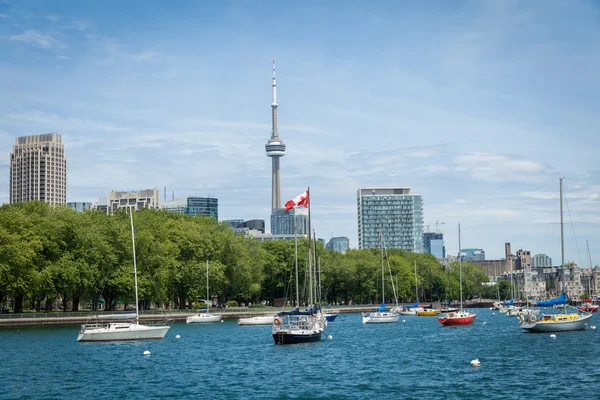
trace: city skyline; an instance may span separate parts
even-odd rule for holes
[[[483,248],[490,259],[503,258],[504,242],[560,260],[558,178],[565,177],[565,259],[587,267],[586,239],[589,243],[594,265],[600,262],[600,166],[593,151],[600,143],[596,134],[599,85],[594,74],[600,68],[598,6],[595,2],[429,2],[425,3],[308,1],[301,4],[273,4],[268,13],[259,5],[233,1],[208,7],[202,3],[181,1],[177,6],[159,2],[107,3],[7,1],[0,3],[0,68],[5,78],[0,84],[3,115],[0,125],[0,202],[8,203],[9,155],[16,136],[61,132],[69,162],[68,201],[93,201],[114,189],[121,190],[169,187],[180,195],[217,196],[221,219],[268,219],[271,211],[271,166],[262,150],[271,124],[269,112],[271,61],[277,59],[281,98],[286,100],[277,117],[288,147],[281,171],[281,201],[286,201],[311,186],[312,221],[319,237],[348,236],[352,248],[357,248],[356,190],[361,187],[408,186],[423,196],[424,226],[441,220],[447,254],[458,254],[457,225],[460,221],[463,248]]]

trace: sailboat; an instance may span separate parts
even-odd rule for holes
[[[275,316],[272,327],[272,336],[276,345],[285,344],[296,344],[320,341],[323,332],[327,322],[320,309],[320,305],[314,304],[312,295],[317,296],[313,292],[313,273],[312,269],[313,263],[313,251],[311,245],[311,230],[310,207],[309,197],[310,187],[304,193],[291,200],[286,203],[286,211],[295,208],[308,208],[308,259],[309,281],[309,309],[304,311],[299,310],[298,260],[297,239],[295,231],[295,255],[296,309],[288,312],[280,312]]]
[[[152,325],[139,323],[137,274],[135,244],[135,236],[132,213],[130,208],[130,216],[132,237],[135,297],[136,304],[134,317],[136,319],[132,322],[117,322],[105,324],[83,324],[77,337],[77,341],[114,341],[133,340],[156,339],[162,339],[166,334],[170,328],[170,324],[172,320]]]
[[[519,326],[531,333],[547,332],[558,332],[584,330],[593,314],[589,313],[580,314],[578,313],[567,313],[568,304],[565,291],[561,296],[552,300],[542,301],[538,301],[536,305],[542,307],[552,306],[561,308],[561,313],[555,314],[542,314],[539,320],[534,314],[528,314],[527,318],[521,314]],[[564,240],[563,217],[563,189],[562,184],[563,178],[560,178],[560,216],[561,238],[561,258],[563,273],[565,265],[564,258]]]
[[[415,303],[411,305],[407,305],[403,306],[400,310],[400,314],[405,315],[417,315],[418,312],[423,312],[424,308],[420,306],[419,307],[418,292],[418,282],[417,271],[416,260],[412,260],[414,261],[415,281],[415,289],[416,299]]]
[[[385,297],[385,287],[383,253],[383,244],[382,235],[380,231],[381,266],[382,280],[382,303],[380,307],[374,312],[366,314],[362,312],[362,320],[363,324],[388,323],[393,323],[398,322],[399,318],[399,314],[392,312],[386,312]]]
[[[202,313],[200,312],[195,315],[186,317],[186,324],[197,323],[212,323],[221,321],[221,314],[210,314],[209,311],[210,305],[207,303],[206,313]],[[207,302],[210,302],[209,287],[209,278],[208,259],[206,262],[207,294]]]
[[[462,280],[462,259],[459,253],[459,272],[460,294],[460,306],[458,311],[454,312],[450,312],[442,315],[438,318],[438,322],[445,326],[469,325],[473,323],[477,315],[463,310],[463,303]],[[458,230],[459,252],[461,247],[460,224],[458,224]]]

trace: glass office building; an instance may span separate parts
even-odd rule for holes
[[[218,221],[218,198],[190,197],[185,197],[178,199],[163,202],[160,206],[160,208],[166,210],[194,216],[199,215],[209,216]]]
[[[271,233],[274,235],[307,235],[308,229],[308,210],[304,208],[292,208],[291,210],[287,211],[283,208],[272,210],[271,219]]]
[[[349,238],[347,237],[332,237],[327,243],[325,247],[330,250],[332,250],[341,253],[345,253],[349,248]]]
[[[418,253],[423,252],[423,209],[421,195],[411,194],[409,188],[403,187],[399,188],[363,188],[357,190],[358,239],[359,249],[370,248],[380,248],[380,232],[383,239],[383,243],[386,248],[396,248]]]
[[[443,234],[438,232],[427,232],[423,234],[424,252],[431,254],[438,258],[445,258],[445,248],[443,242]]]
[[[90,202],[67,202],[67,207],[71,208],[78,212],[82,212],[93,209],[92,208],[92,203]]]

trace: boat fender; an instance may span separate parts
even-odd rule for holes
[[[520,313],[519,316],[520,321],[523,322],[524,322],[524,317],[522,313]]]
[[[531,314],[533,315],[530,315],[529,320],[531,322],[536,322],[536,318],[535,315]]]
[[[276,326],[280,326],[281,322],[278,318],[275,318],[274,321],[274,325]]]

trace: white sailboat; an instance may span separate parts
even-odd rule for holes
[[[83,324],[77,337],[77,341],[112,341],[133,340],[156,339],[162,339],[169,329],[172,321],[156,324],[139,324],[138,299],[137,272],[135,248],[135,236],[132,213],[130,208],[130,216],[132,236],[133,257],[134,271],[135,297],[136,304],[134,318],[135,316],[135,322],[119,322],[104,324]]]
[[[555,314],[542,314],[539,318],[530,312],[526,316],[521,313],[519,327],[533,333],[548,332],[558,332],[584,330],[588,322],[592,317],[592,313],[585,313],[581,314],[576,312],[567,313],[567,301],[566,294],[564,291],[561,296],[552,300],[537,302],[536,305],[544,307],[548,306],[561,307],[561,313]],[[560,216],[561,238],[561,258],[563,273],[565,264],[564,259],[564,243],[563,220],[563,205],[562,201],[563,193],[562,184],[563,178],[560,178]]]
[[[377,311],[365,314],[366,313],[362,313],[362,323],[365,324],[390,323],[398,322],[399,316],[397,313],[384,311],[386,310],[385,301],[385,288],[383,253],[383,244],[381,232],[380,233],[381,262],[382,284],[382,303],[380,307]]]
[[[241,318],[238,319],[238,326],[245,326],[268,325],[272,325],[274,321],[275,315],[263,315],[261,316],[256,316]]]
[[[220,314],[210,314],[209,311],[210,305],[211,304],[207,303],[206,313],[198,313],[192,316],[188,316],[186,319],[186,324],[199,323],[213,323],[221,321],[222,315]],[[207,283],[206,281],[207,289],[207,296],[206,298],[208,302],[210,302],[209,287],[209,278],[208,259],[206,262],[206,273]]]

